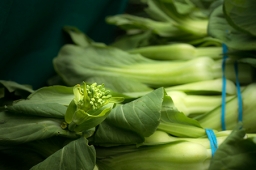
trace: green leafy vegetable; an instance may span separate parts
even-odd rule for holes
[[[209,170],[214,170],[218,169],[221,170],[242,169],[254,169],[255,165],[256,151],[255,137],[246,138],[246,134],[244,129],[242,127],[240,123],[237,127],[228,137],[219,147],[214,156],[210,164]]]
[[[7,110],[11,112],[23,114],[39,116],[51,118],[58,118],[60,119],[64,117],[65,112],[67,108],[66,106],[61,105],[57,103],[47,103],[41,102],[37,103],[24,100],[23,100],[21,101],[20,101],[11,106],[7,107]]]
[[[186,116],[191,117],[197,116],[211,111],[217,107],[219,107],[219,106],[222,101],[222,96],[220,95],[212,95],[192,94],[187,94],[183,92],[179,91],[171,91],[166,93],[168,93],[168,94],[172,99],[176,108],[181,112],[185,114]],[[226,98],[226,102],[230,100],[235,96],[233,95],[227,95]]]
[[[212,10],[211,4],[214,4],[215,1],[209,0],[211,1],[185,0],[142,0],[144,1],[134,3],[136,4],[140,4],[140,13],[133,12],[111,16],[106,18],[107,23],[115,25],[127,32],[121,37],[125,37],[120,44],[117,40],[117,44],[114,46],[124,49],[133,49],[139,47],[154,45],[159,45],[168,44],[174,42],[183,42],[190,43],[196,46],[220,46],[221,42],[217,39],[210,38],[207,33],[208,17]],[[134,42],[133,44],[129,44],[124,42],[125,39],[128,42]],[[149,32],[153,33],[148,36],[143,36]],[[144,37],[144,41],[141,41],[139,37]],[[143,42],[144,44],[137,43],[139,42]]]
[[[88,38],[85,34],[75,27],[69,26],[65,26],[63,29],[71,38],[74,43],[74,44],[78,45],[82,47],[86,47],[87,46],[93,42],[94,41],[89,38],[89,36]]]
[[[184,137],[200,137],[205,135],[205,130],[200,126],[198,122],[185,116],[183,113],[176,111],[172,111],[168,110],[166,111],[162,111],[161,118],[161,122],[158,127],[158,129],[166,132],[175,136]]]
[[[71,26],[65,26],[64,30],[73,42],[62,47],[53,61],[54,68],[57,74],[47,82],[53,86],[43,87],[35,91],[29,86],[10,81],[0,80],[0,169],[61,170],[65,169],[106,170],[172,170],[253,169],[256,150],[255,102],[256,98],[255,70],[256,66],[255,51],[255,4],[252,0],[145,0],[138,1],[132,0],[134,6],[127,13],[106,17],[106,22],[122,29],[115,42],[108,45],[99,42],[95,42],[79,29]],[[243,127],[240,125],[231,133],[238,123],[238,79],[241,86],[243,113]],[[213,158],[211,145],[205,128],[211,129],[216,136],[218,148]],[[223,57],[229,56],[225,62],[226,98],[222,101],[223,77]],[[221,113],[223,105],[225,101],[225,123],[228,130],[221,132]],[[228,46],[227,53],[221,46],[222,42]],[[234,69],[234,63],[238,63],[238,73]]]
[[[221,64],[208,57],[202,57],[186,61],[158,61],[145,58],[137,54],[130,54],[118,49],[111,47],[93,46],[88,46],[84,48],[73,45],[65,45],[54,60],[55,69],[68,85],[73,85],[84,81],[88,78],[96,76],[104,76],[127,77],[148,85],[155,87],[168,86],[188,83],[219,78],[222,76],[221,68]],[[252,80],[252,72],[250,72],[251,66],[239,64],[239,77],[241,82],[246,83],[250,83]],[[227,67],[227,78],[231,77],[235,81],[235,74],[233,70],[233,64],[229,64]]]
[[[15,82],[11,81],[0,80],[1,85],[8,89],[9,92],[14,92],[16,90],[21,90],[31,93],[33,92],[33,89],[28,85],[22,85]]]
[[[53,170],[59,170],[76,169],[91,170],[95,167],[96,163],[95,156],[96,155],[95,150],[93,146],[89,146],[87,140],[82,137],[78,139],[71,142],[58,151],[54,153],[54,154],[50,156],[42,162],[32,167],[31,170],[42,170],[46,169]]]
[[[72,26],[64,26],[63,30],[69,35],[73,42],[75,44],[82,47],[85,47],[91,44],[93,44],[103,46],[106,44],[102,43],[95,42],[82,32],[77,28]]]
[[[72,88],[64,86],[52,86],[48,87],[44,87],[37,90],[30,95],[28,97],[26,100],[19,100],[14,102],[13,105],[7,107],[7,110],[13,112],[22,114],[26,114],[40,116],[46,117],[63,118],[66,111],[68,105],[73,98],[74,97],[73,95]]]
[[[0,112],[0,144],[3,145],[17,144],[22,143],[29,142],[34,140],[38,140],[48,138],[54,136],[64,136],[70,138],[77,138],[76,134],[69,131],[63,130],[60,125],[63,121],[63,119],[46,118],[34,116],[22,115],[18,115],[13,113],[5,112]]]
[[[159,42],[157,40],[157,36],[153,34],[151,30],[140,33],[140,32],[136,34],[129,35],[129,34],[122,35],[118,37],[117,38],[114,42],[109,45],[123,50],[128,50],[133,49],[139,47],[147,46],[153,43],[153,42],[155,43]]]
[[[222,92],[222,79],[215,79],[213,80],[209,80],[196,82],[192,83],[188,83],[176,86],[167,87],[165,88],[167,92],[167,93],[173,91],[181,91],[185,92],[189,94],[221,94]],[[231,80],[226,79],[226,94],[231,95],[237,94],[236,93],[236,87],[234,83],[235,82],[229,81]]]
[[[144,96],[126,104],[121,105],[117,105],[110,113],[104,122],[100,124],[95,133],[93,137],[93,142],[97,144],[113,144],[111,145],[118,144],[128,144],[141,143],[144,139],[143,137],[151,135],[156,129],[160,122],[160,116],[164,94],[164,88],[159,88]],[[120,143],[124,141],[126,143]]]
[[[220,47],[200,47],[196,48],[193,46],[189,44],[185,43],[174,43],[176,44],[162,45],[154,46],[150,46],[132,49],[133,50],[129,50],[130,53],[135,54],[139,53],[140,54],[148,58],[150,58],[156,60],[184,60],[193,59],[197,57],[202,57],[206,56],[211,57],[214,59],[218,59],[222,58],[222,48]]]
[[[18,84],[18,83],[12,81],[0,80],[0,109],[6,105],[11,105],[14,100],[22,99],[27,98],[28,95],[34,92],[34,91],[31,86],[27,85]]]
[[[175,169],[184,170],[188,169],[195,170],[207,170],[211,156],[210,150],[199,144],[191,142],[183,141],[173,142],[167,144],[163,144],[139,147],[131,146],[110,147],[110,148],[96,147],[97,159],[97,164],[100,169],[109,170],[125,170],[136,169],[138,168],[142,170],[164,170]]]
[[[43,87],[35,91],[35,92],[28,96],[28,100],[32,100],[30,101],[36,103],[41,103],[47,101],[47,103],[57,103],[66,106],[69,104],[73,97],[73,92],[72,87],[62,86],[57,85],[55,86]]]
[[[255,48],[256,40],[249,34],[240,31],[231,26],[228,22],[223,12],[223,6],[221,5],[214,10],[211,15],[209,21],[208,29],[209,33],[212,37],[220,39],[225,44],[232,49],[241,50],[255,50]]]
[[[189,138],[183,137],[177,137],[170,135],[167,133],[163,131],[157,130],[150,136],[145,138],[145,141],[141,144],[139,146],[157,145],[171,143],[171,142],[186,141],[195,143],[199,144],[203,146],[207,149],[211,149],[210,143],[208,138],[206,135],[199,138],[193,138],[187,137]],[[217,143],[218,146],[221,145],[224,140],[230,135],[231,131],[223,131],[219,132],[215,131],[214,134],[216,135]]]
[[[146,31],[151,30],[157,34],[164,37],[176,36],[178,36],[174,33],[179,34],[179,32],[177,28],[173,27],[171,23],[156,21],[147,18],[143,18],[127,14],[119,14],[121,15],[117,15],[109,17],[105,20],[110,24],[114,24],[125,29],[127,28],[129,29],[133,28],[134,29],[139,28]]]
[[[239,30],[248,34],[250,34],[255,37],[256,35],[256,23],[254,19],[256,16],[255,11],[254,11],[256,6],[254,2],[249,0],[250,1],[241,1],[237,0],[237,1],[228,0],[224,0],[223,6],[223,10],[226,18],[230,25]]]
[[[181,5],[177,3],[179,1],[165,1],[147,0],[148,7],[145,11],[153,18],[158,17],[158,20],[161,16],[162,20],[168,21],[172,23],[175,23],[180,30],[180,32],[185,32],[189,33],[194,36],[202,37],[206,36],[206,32],[207,28],[208,20],[203,14],[199,15],[201,17],[197,17],[199,12],[196,12],[196,8],[191,8],[190,12],[181,12],[180,8],[178,8],[182,6]],[[188,6],[188,3],[185,4]]]
[[[94,76],[87,79],[86,78],[86,83],[92,83],[96,82],[99,84],[104,84],[105,87],[111,91],[109,92],[113,95],[114,92],[124,93],[127,92],[143,92],[152,91],[153,89],[142,83],[136,80],[129,78],[125,77],[107,76]],[[130,83],[127,83],[128,82]]]
[[[170,97],[171,97],[175,107],[179,111],[183,113],[187,116],[191,117],[208,112],[214,109],[220,105],[222,100],[222,95],[221,97],[222,89],[222,79],[216,79],[214,80],[202,81],[193,83],[189,83],[181,85],[176,86],[166,87],[165,90]],[[236,94],[236,88],[234,83],[229,80],[226,80],[226,101],[228,101],[233,98]],[[150,92],[150,91],[146,92],[134,92],[122,93],[126,96],[123,96],[129,99],[132,98],[134,99],[142,96]]]
[[[255,110],[256,108],[254,104],[255,100],[256,84],[254,83],[253,83],[245,87],[241,93],[242,98],[243,116],[243,127],[245,128],[246,132],[250,132],[254,133],[256,128],[255,125],[254,121],[255,115],[254,117]],[[220,106],[209,112],[199,116],[195,118],[195,119],[199,121],[200,125],[204,127],[205,128],[210,128],[218,130],[221,130],[221,104]],[[238,119],[238,100],[236,96],[233,97],[233,98],[226,102],[225,107],[225,120],[226,128],[230,130],[234,129],[237,125]]]

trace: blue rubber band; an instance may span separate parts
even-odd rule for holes
[[[226,59],[228,58],[227,53],[228,50],[226,45],[224,44],[222,44],[223,57],[222,64],[222,97],[221,118],[221,124],[222,130],[226,130],[225,119],[225,113],[226,97],[226,82],[225,71],[225,67]]]
[[[212,153],[212,157],[214,155],[218,147],[218,144],[216,136],[212,129],[205,129],[207,136],[209,140]]]
[[[239,80],[238,75],[238,63],[236,62],[235,61],[234,66],[236,78],[236,87],[237,91],[238,105],[238,121],[241,122],[242,122],[243,118],[243,106],[241,93]]]

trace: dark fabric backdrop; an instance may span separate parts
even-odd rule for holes
[[[39,88],[45,85],[48,79],[55,74],[53,69],[52,60],[57,54],[62,45],[69,42],[68,36],[64,34],[62,28],[67,25],[76,27],[87,34],[91,38],[96,41],[107,43],[112,42],[115,36],[115,27],[105,23],[105,16],[121,13],[125,10],[128,0],[43,0],[1,0],[0,3],[0,79],[15,81],[19,83],[32,85],[33,89]]]

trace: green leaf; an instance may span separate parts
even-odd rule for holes
[[[152,32],[151,30],[140,33],[129,35],[130,34],[125,34],[125,35],[120,37],[111,44],[111,46],[124,50],[129,50],[143,46],[146,46],[151,44],[150,40],[153,36]]]
[[[7,107],[7,110],[11,111],[16,113],[33,115],[47,117],[64,118],[65,113],[68,105],[72,100],[74,97],[73,92],[73,88],[71,87],[59,86],[51,86],[49,87],[44,87],[38,90],[33,93],[25,100],[20,100],[13,103],[13,105]]]
[[[133,131],[127,130],[115,126],[109,121],[104,120],[101,124],[100,123],[95,134],[90,138],[88,139],[94,144],[104,146],[112,146],[126,144],[124,145],[141,143],[144,141],[144,137],[143,137],[135,132]]]
[[[132,55],[116,48],[110,47],[89,46],[84,48],[72,45],[65,45],[60,51],[58,56],[53,61],[55,69],[57,72],[63,79],[66,83],[73,86],[84,81],[86,82],[86,79],[97,76],[105,76],[124,77],[119,70],[124,66],[151,62],[149,60],[138,55]],[[117,71],[112,72],[113,69]]]
[[[190,0],[193,4],[199,8],[201,12],[202,12],[206,15],[209,16],[212,10],[216,4],[220,4],[224,3],[222,1],[224,0]]]
[[[176,112],[173,112],[169,110],[169,111],[162,112],[161,121],[160,126],[159,124],[158,129],[166,132],[169,134],[180,137],[201,137],[205,135],[205,130],[201,127],[197,125],[199,125],[198,122],[190,118],[186,117],[183,113],[175,111]]]
[[[0,112],[0,144],[2,145],[15,144],[22,143],[48,138],[54,136],[65,136],[71,138],[77,138],[76,134],[66,130],[61,129],[61,125],[64,120],[62,119],[47,118],[32,116],[26,116],[5,112]]]
[[[223,12],[223,6],[221,5],[214,10],[210,16],[209,20],[208,31],[209,35],[215,38],[219,39],[229,47],[238,50],[255,50],[256,48],[256,39],[254,38],[250,35],[237,30],[228,23]]]
[[[34,151],[41,155],[44,159],[48,157],[57,151],[61,149],[67,144],[71,141],[75,140],[73,139],[68,138],[61,136],[54,136],[52,137],[40,140],[37,140],[33,141],[18,145],[11,146],[15,148],[17,146],[17,147],[28,148],[29,150]]]
[[[146,18],[128,14],[120,14],[118,15],[110,16],[106,18],[106,22],[109,24],[115,25],[125,30],[139,29],[140,30],[147,31],[151,31],[156,34],[160,36],[165,37],[175,36],[175,34],[173,33],[179,34],[176,27],[175,27],[171,24],[173,23],[167,22],[156,21],[149,18]]]
[[[26,85],[22,85],[15,82],[11,81],[0,80],[0,84],[6,88],[7,88],[9,92],[14,92],[16,90],[21,90],[31,93],[35,92],[34,91],[30,86]]]
[[[222,43],[220,39],[219,41],[219,39],[208,36],[203,38],[192,40],[193,41],[188,41],[188,43],[194,46],[199,47],[208,47],[213,46],[220,47]]]
[[[166,95],[165,96],[163,103],[161,114],[161,118],[160,123],[158,127],[158,129],[166,132],[172,135],[182,137],[200,137],[205,135],[205,131],[196,120],[189,118],[182,113],[177,110],[174,105],[170,96]]]
[[[64,147],[60,150],[56,152],[52,155],[50,156],[42,162],[32,167],[31,170],[46,170],[44,169],[51,170],[69,170],[76,169],[91,170],[95,167],[96,163],[96,154],[95,150],[93,146],[89,146],[88,143],[87,139],[83,137],[71,142]]]
[[[195,8],[195,6],[191,1],[187,0],[161,0],[167,2],[169,1],[169,3],[173,3],[173,4],[175,7],[178,13],[183,14],[191,14]]]
[[[256,58],[242,58],[238,60],[242,62],[244,63],[247,63],[256,68]]]
[[[105,120],[109,113],[113,105],[114,104],[110,104],[108,105],[101,107],[103,108],[98,109],[92,113],[84,113],[84,112],[77,115],[78,114],[75,114],[73,120],[77,125],[75,128],[75,131],[78,132],[82,132],[94,127],[101,123],[101,122]],[[79,112],[78,110],[76,113]]]
[[[152,92],[137,99],[129,103],[122,105],[120,105],[113,109],[107,118],[108,122],[109,121],[116,126],[124,129],[133,131],[145,137],[150,135],[155,131],[157,127],[160,122],[160,119],[162,104],[164,96],[164,89],[162,88],[158,88]]]
[[[70,26],[66,26],[62,29],[67,33],[68,33],[74,43],[79,46],[84,47],[85,47],[92,43],[93,41],[77,28],[75,27]]]
[[[215,153],[215,154],[211,162],[209,170],[235,170],[254,169],[256,165],[255,158],[256,160],[256,138],[244,138],[246,134],[244,129],[243,129],[241,124],[239,124],[239,125],[227,138],[219,147]]]
[[[76,110],[77,110],[77,107],[74,101],[75,100],[72,100],[69,105],[66,111],[65,116],[65,122],[69,124],[72,122],[72,119]]]
[[[33,93],[29,96],[28,95],[28,100],[30,100],[34,102],[35,103],[43,103],[41,102],[48,103],[57,103],[66,106],[68,106],[71,101],[74,97],[73,91],[73,87],[69,87],[57,85],[53,86],[45,87],[39,89]]]
[[[46,117],[51,118],[64,118],[65,113],[67,109],[67,107],[59,104],[57,103],[43,103],[45,102],[39,103],[34,103],[26,100],[22,100],[17,103],[11,106],[8,106],[7,109],[8,111],[25,115],[32,115]]]
[[[73,26],[64,26],[63,29],[66,33],[68,33],[74,44],[79,45],[77,46],[85,47],[91,44],[97,45],[100,46],[106,46],[104,45],[106,44],[102,43],[95,42],[91,39],[85,34],[80,30],[77,28]]]
[[[141,97],[129,103],[118,105],[113,109],[108,116],[105,121],[100,124],[92,140],[96,143],[107,144],[132,144],[139,143],[143,142],[143,137],[150,136],[156,130],[158,125],[159,125],[162,105],[164,94],[163,88],[160,88],[153,91],[148,94]]]
[[[253,36],[256,36],[256,23],[255,19],[256,15],[255,11],[256,7],[256,3],[254,1],[250,0],[245,1],[243,0],[224,0],[223,6],[223,10],[227,20],[233,27],[238,29],[243,32],[250,34]]]
[[[120,93],[127,92],[139,92],[148,91],[152,91],[152,89],[146,85],[136,80],[125,77],[106,76],[105,76],[96,76],[92,77],[88,78],[90,79],[86,79],[86,82],[91,83],[97,82],[99,84],[104,84],[106,88]],[[130,83],[127,83],[128,82]]]
[[[24,98],[27,98],[27,96],[34,92],[32,88],[30,86],[26,85],[19,84],[15,82],[11,81],[0,80],[0,107],[3,106],[7,105],[11,105],[13,102],[13,101]]]
[[[185,35],[187,39],[191,36],[197,39],[197,38],[201,37],[201,38],[206,36],[208,20],[206,17],[200,10],[196,9],[192,3],[188,1],[180,0],[147,0],[148,8],[145,10],[151,17],[161,21],[167,21],[170,23],[172,23],[172,27],[179,30],[176,34],[181,34]]]

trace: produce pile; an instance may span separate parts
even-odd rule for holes
[[[96,42],[78,29],[71,26],[65,26],[64,30],[73,43],[64,45],[53,60],[53,65],[57,75],[48,80],[49,86],[34,90],[29,86],[10,81],[0,80],[0,169],[7,170],[17,169],[46,170],[69,170],[73,169],[94,170],[214,170],[252,169],[255,167],[256,151],[256,89],[255,74],[256,60],[255,56],[256,38],[255,3],[251,0],[244,1],[224,0],[135,0],[130,2],[134,12],[107,17],[106,22],[115,26],[120,30],[115,42],[108,44]]]

